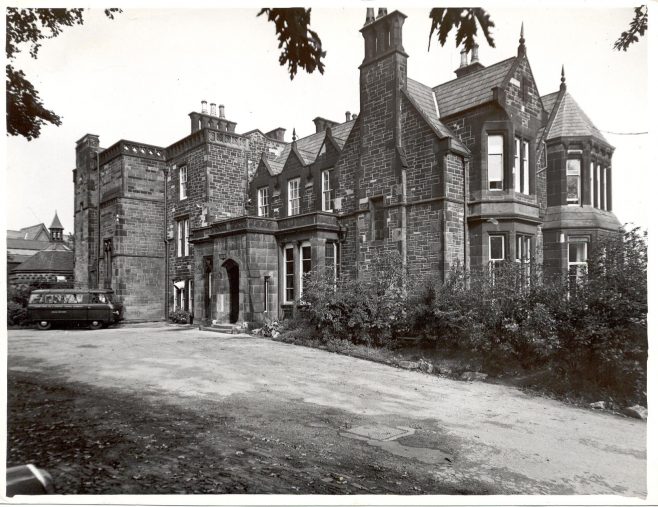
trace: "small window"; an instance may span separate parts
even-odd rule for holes
[[[312,254],[311,245],[308,243],[303,243],[301,247],[300,264],[301,262],[300,271],[300,296],[303,292],[305,274],[306,275],[311,272],[312,268]]]
[[[503,190],[503,174],[504,160],[503,135],[489,135],[487,138],[487,165],[489,189],[496,190]]]
[[[294,271],[294,251],[293,246],[287,246],[284,251],[285,267],[285,301],[290,302],[294,301],[294,278],[295,280]]]
[[[327,242],[325,245],[325,265],[327,276],[335,283],[337,279],[338,275],[338,244],[334,242]]]
[[[489,235],[489,258],[490,262],[494,263],[502,261],[505,259],[505,239],[504,235]]]
[[[188,176],[187,167],[188,166],[184,165],[179,168],[179,196],[180,200],[186,199],[188,195],[187,192],[187,178]]]
[[[300,213],[300,178],[296,178],[288,181],[288,216],[296,215]]]
[[[323,170],[322,173],[322,211],[333,211],[334,207],[333,191],[331,187],[331,180],[332,170]]]
[[[189,255],[189,219],[184,219],[177,221],[177,257],[185,256]]]
[[[568,159],[566,172],[567,180],[567,204],[571,204],[576,205],[580,204],[581,174],[581,163],[580,159]]]
[[[371,232],[373,240],[383,240],[388,237],[387,214],[387,210],[384,206],[384,201],[383,197],[379,197],[371,199],[370,204],[371,226]]]
[[[258,189],[258,216],[263,217],[269,217],[269,191],[268,187],[263,187]]]
[[[588,249],[588,238],[570,237],[568,245],[568,265],[569,287],[571,288],[576,287],[581,284],[587,273]]]

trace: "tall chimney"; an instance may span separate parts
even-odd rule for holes
[[[219,105],[219,118],[225,118],[225,112],[224,105]]]
[[[216,105],[215,103],[211,103],[210,106],[210,113],[212,116],[216,116]]]
[[[474,63],[479,61],[478,53],[479,45],[476,43],[475,43],[472,50],[471,61],[471,63]]]
[[[345,114],[345,122],[350,121],[351,114],[350,111],[346,111]]]
[[[201,105],[201,111],[203,114],[207,114],[207,102],[206,100],[202,100]]]
[[[467,51],[465,47],[460,51],[461,60],[460,61],[460,68],[468,65]]]

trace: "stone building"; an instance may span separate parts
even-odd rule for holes
[[[470,55],[464,52],[454,80],[432,87],[409,78],[403,40],[404,13],[369,10],[362,31],[365,55],[360,68],[360,114],[346,113],[342,123],[315,117],[315,134],[285,143],[285,130],[236,132],[236,123],[226,119],[223,105],[202,103],[201,112],[190,113],[191,134],[166,148],[121,140],[107,149],[99,148],[99,137],[88,134],[78,141],[75,187],[76,284],[112,287],[124,303],[127,319],[157,319],[178,308],[192,312],[196,320],[224,322],[259,321],[289,313],[303,290],[303,273],[322,268],[342,277],[367,277],[373,260],[385,251],[397,251],[412,275],[444,275],[456,264],[481,268],[505,259],[543,264],[548,272],[564,273],[587,262],[588,245],[600,235],[616,231],[620,224],[611,210],[611,157],[614,149],[567,92],[563,73],[559,91],[541,97],[534,80],[522,32],[516,56],[486,67],[479,60],[476,46]]]
[[[56,213],[48,231],[44,234],[45,227],[41,224],[20,230],[32,235],[37,239],[23,241],[31,241],[35,243],[46,243],[40,250],[26,257],[23,261],[8,272],[8,285],[13,286],[35,284],[47,285],[65,288],[73,285],[73,259],[74,255],[72,250],[65,242],[63,231],[64,229]],[[44,238],[49,238],[45,242]]]

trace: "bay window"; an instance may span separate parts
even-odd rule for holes
[[[567,159],[566,177],[567,191],[567,204],[577,205],[580,204],[581,188],[581,159]]]
[[[487,162],[488,188],[494,190],[503,190],[504,149],[504,141],[502,135],[488,135],[487,140]]]
[[[311,247],[310,243],[306,242],[301,245],[300,251],[301,252],[300,259],[300,268],[299,272],[300,276],[300,297],[303,293],[303,290],[305,278],[305,274],[306,275],[311,272],[312,266]]]
[[[295,298],[295,288],[294,283],[295,279],[294,272],[294,247],[290,245],[285,247],[284,252],[284,296],[285,302],[293,302]]]
[[[584,237],[569,237],[568,248],[568,267],[569,287],[572,288],[578,286],[582,281],[587,272],[588,250],[588,238]]]

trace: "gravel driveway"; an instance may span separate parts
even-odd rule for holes
[[[187,449],[215,449],[239,478],[240,492],[449,494],[606,494],[646,497],[646,422],[578,408],[499,385],[455,381],[316,350],[250,337],[240,337],[160,325],[100,330],[9,331],[9,376],[21,380],[8,389],[43,388],[46,383],[60,383],[86,400],[85,413],[96,398],[137,407],[159,419],[175,435],[182,430],[175,425],[195,416],[196,434],[185,433]],[[184,478],[177,477],[168,492],[230,492],[230,475],[215,483],[215,490],[186,488]],[[135,472],[136,462],[128,478],[107,472],[118,484],[137,483],[154,469]],[[132,488],[106,487],[105,493],[163,491],[156,482]],[[173,452],[158,451],[160,469],[165,455],[171,463],[170,474],[188,460]],[[10,416],[10,438],[26,420],[17,418],[26,405]],[[115,427],[130,422],[117,406]],[[93,459],[104,461],[105,450]]]

